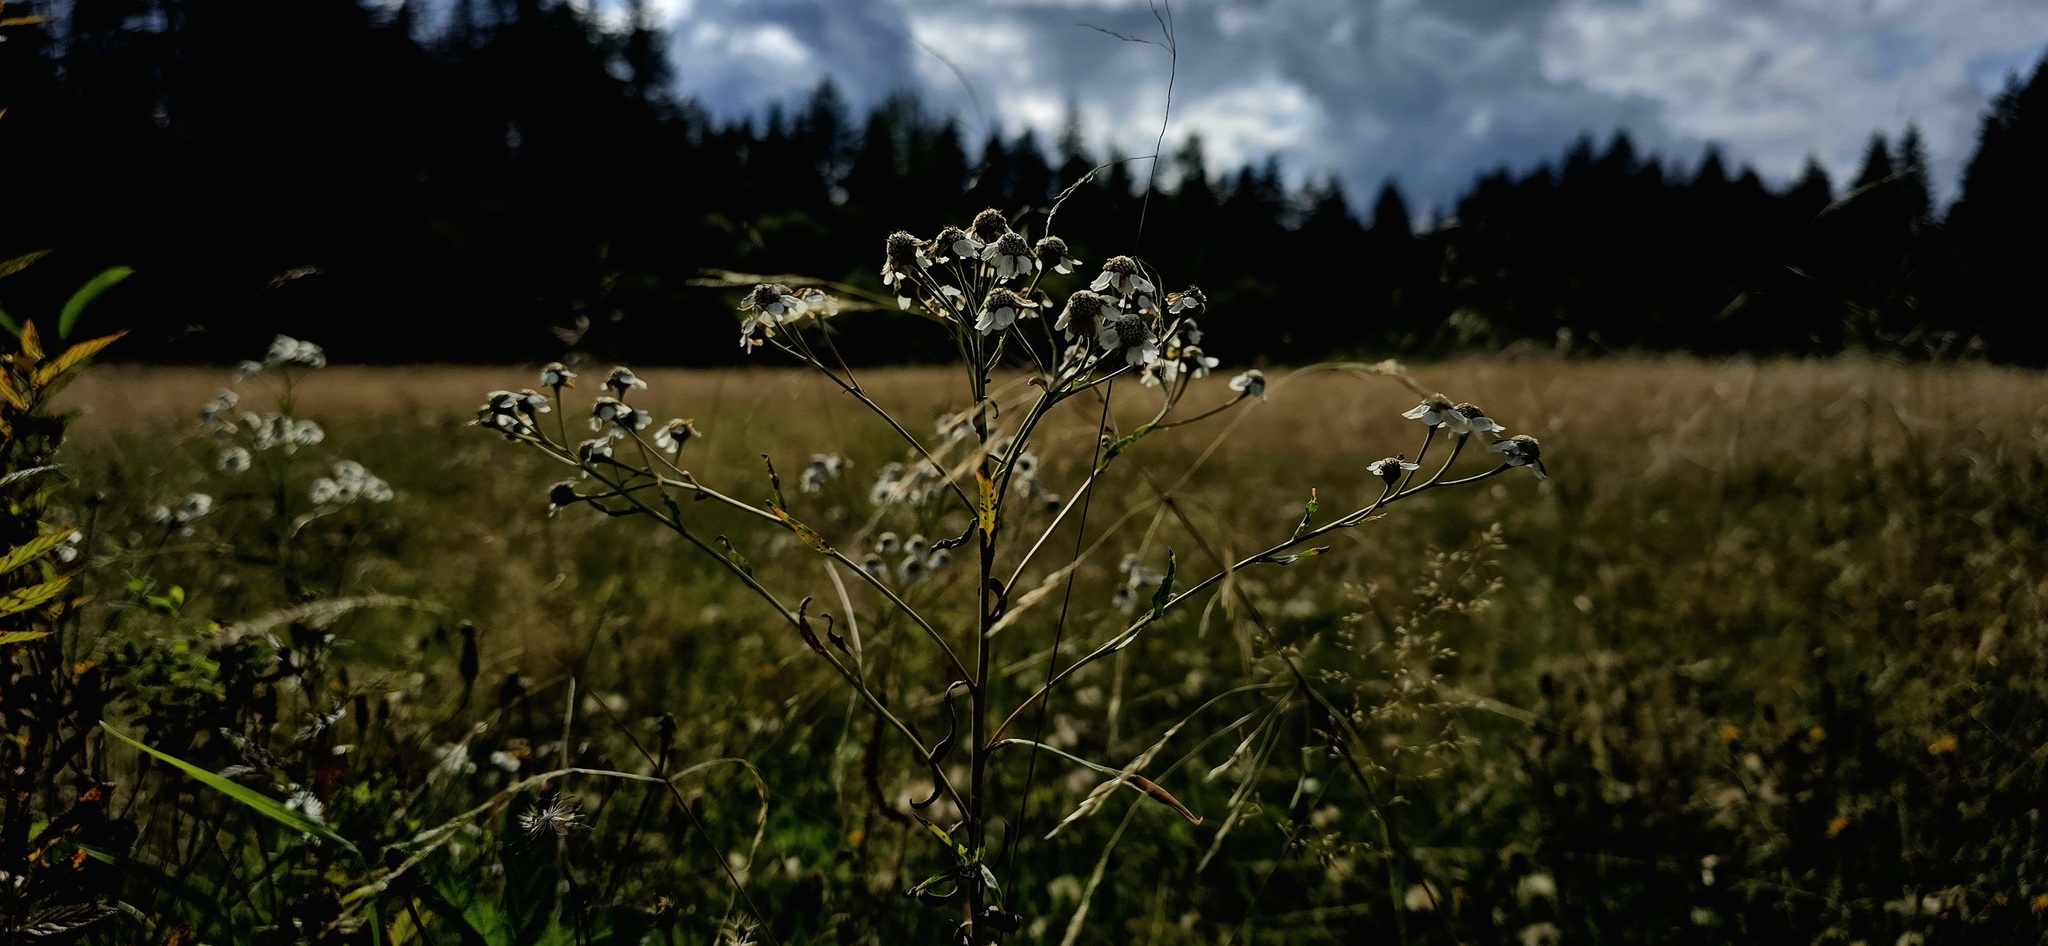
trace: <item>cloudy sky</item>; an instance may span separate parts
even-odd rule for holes
[[[2029,69],[2048,47],[2048,3],[2043,0],[1176,0],[1171,6],[1179,54],[1168,146],[1199,130],[1214,169],[1278,153],[1291,179],[1334,172],[1362,203],[1389,176],[1399,181],[1419,209],[1451,198],[1479,171],[1505,164],[1519,169],[1558,154],[1579,134],[1629,129],[1640,147],[1693,162],[1710,140],[1776,182],[1794,175],[1811,153],[1838,179],[1853,175],[1870,133],[1918,123],[1927,139],[1937,187],[1949,195],[1971,150],[1981,113],[2010,72]],[[1012,134],[1028,125],[1056,133],[1069,101],[1078,103],[1092,148],[1150,154],[1165,103],[1169,61],[1161,46],[1121,41],[1093,27],[1163,41],[1152,0],[656,0],[674,33],[674,55],[684,88],[726,118],[757,112],[774,100],[798,100],[828,74],[862,107],[897,89],[914,88],[939,110],[958,113],[978,141],[989,122]]]

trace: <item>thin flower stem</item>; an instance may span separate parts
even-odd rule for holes
[[[692,532],[677,519],[666,516],[630,494],[621,494],[643,513],[680,535],[730,572],[777,611],[791,626],[807,632],[804,622],[751,574]],[[921,759],[929,760],[930,752],[907,725],[898,717],[855,675],[827,651],[817,650],[850,685],[860,692],[873,708],[899,730],[919,752]],[[956,803],[960,803],[960,797],[942,771],[934,765],[934,775]],[[621,486],[607,479],[601,474],[593,472],[592,476],[615,490]]]
[[[1127,645],[1147,626],[1201,592],[1206,590],[1237,570],[1264,563],[1271,557],[1341,529],[1354,527],[1365,521],[1372,512],[1432,488],[1469,484],[1489,478],[1512,468],[1504,464],[1495,470],[1458,480],[1441,482],[1436,477],[1421,486],[1390,496],[1383,496],[1381,500],[1319,528],[1308,531],[1265,550],[1244,558],[1170,598],[1156,611],[1139,618],[1130,626],[1076,661],[1049,677],[1048,682],[1019,704],[994,731],[991,738],[1000,740],[1027,708],[1046,697],[1051,690],[1078,669]]]
[[[1155,424],[1155,430],[1167,430],[1183,426],[1187,426],[1221,413],[1244,402],[1249,396],[1240,392],[1239,396],[1225,403],[1199,414],[1179,420]]]
[[[642,510],[653,514],[651,509],[627,493],[654,487],[674,487],[691,490],[794,532],[795,528],[791,523],[772,513],[699,484],[693,477],[687,480],[670,480],[647,471],[626,468],[630,474],[652,476],[655,482],[632,486],[616,485],[591,470],[585,470],[614,489],[613,493],[587,495],[592,499],[619,497],[626,498]],[[965,665],[939,630],[891,589],[836,548],[826,554],[863,580],[903,611],[937,644],[958,672],[964,676],[967,672]],[[687,534],[678,521],[655,514],[657,521],[673,530]],[[550,448],[546,451],[563,462],[579,466],[573,457]],[[697,542],[721,562],[726,562],[726,556]],[[637,443],[641,439],[636,431],[632,433]],[[642,453],[647,453],[643,442]]]
[[[816,359],[797,355],[838,386],[841,390],[857,399],[897,432],[943,479],[970,512],[974,510],[974,502],[959,484],[953,481],[946,467],[931,454],[920,441],[896,420],[889,412],[874,401],[859,387],[842,379]],[[792,354],[799,354],[778,342],[777,346]]]

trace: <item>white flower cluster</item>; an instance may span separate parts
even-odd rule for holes
[[[1460,436],[1475,434],[1504,434],[1507,428],[1485,414],[1483,410],[1469,402],[1454,403],[1442,394],[1433,394],[1401,416],[1418,420],[1431,429],[1441,428]],[[1529,466],[1539,480],[1546,478],[1547,473],[1541,459],[1540,442],[1531,435],[1516,435],[1496,439],[1488,449],[1503,454],[1506,467]]]
[[[919,463],[908,467],[902,462],[890,462],[882,468],[869,493],[870,502],[878,506],[905,504],[914,508],[923,505],[948,490],[944,474],[927,463]]]
[[[279,334],[271,343],[261,367],[299,366],[316,369],[326,367],[327,359],[323,348],[311,342],[296,339]]]
[[[819,319],[836,315],[838,310],[837,302],[821,290],[809,287],[800,291],[779,283],[756,284],[738,308],[743,314],[739,344],[743,351],[750,352],[774,336],[777,328],[808,318]]]
[[[532,433],[539,414],[551,412],[552,408],[548,398],[530,389],[523,389],[518,392],[500,390],[488,392],[486,403],[477,410],[474,425],[497,431],[505,435],[508,439]]]
[[[836,454],[813,454],[800,479],[800,490],[805,493],[814,493],[820,491],[826,482],[840,475],[848,464],[846,457]]]
[[[376,503],[390,502],[393,497],[393,490],[384,480],[368,472],[360,463],[350,460],[342,460],[334,462],[329,476],[316,479],[311,485],[310,499],[316,506],[342,506],[359,500]]]
[[[209,494],[194,492],[175,505],[161,504],[150,510],[149,517],[152,522],[174,535],[193,535],[192,523],[210,514],[214,506],[214,499]]]
[[[943,549],[933,549],[923,534],[914,534],[902,539],[895,532],[883,532],[875,539],[872,551],[863,560],[862,569],[877,579],[886,578],[890,571],[887,558],[900,556],[895,569],[898,580],[905,584],[914,584],[947,567],[951,561],[950,551]]]
[[[1199,345],[1203,335],[1194,317],[1206,310],[1206,297],[1199,288],[1191,287],[1187,290],[1167,296],[1167,313],[1176,319],[1161,343],[1159,357],[1143,366],[1142,383],[1149,388],[1174,383],[1184,373],[1191,381],[1205,378],[1219,363],[1219,359],[1207,355]]]

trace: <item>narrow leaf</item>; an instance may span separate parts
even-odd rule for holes
[[[977,467],[976,476],[979,489],[979,500],[977,506],[977,519],[984,546],[993,546],[998,522],[997,493],[996,484],[983,467]]]
[[[124,266],[115,266],[102,271],[71,296],[62,309],[58,323],[59,338],[68,338],[78,319],[88,305],[104,292],[133,274],[134,269]]]
[[[1174,553],[1169,549],[1168,565],[1163,578],[1151,601],[1151,615],[1156,619],[1161,615],[1172,598],[1172,593],[1177,564]]]
[[[51,633],[47,631],[12,631],[10,632],[0,632],[0,646],[22,643],[48,637]]]
[[[0,575],[6,575],[28,563],[46,555],[77,531],[71,527],[59,531],[40,536],[0,556]]]
[[[19,589],[0,597],[0,617],[30,610],[50,601],[69,584],[70,579],[65,577],[48,582]]]
[[[9,472],[0,477],[0,486],[5,486],[27,477],[59,469],[61,465],[43,465]]]
[[[41,250],[28,253],[0,262],[0,279],[18,272],[49,254],[50,250]]]
[[[1199,826],[1203,823],[1203,818],[1195,813],[1166,790],[1143,776],[1134,774],[1127,777],[1127,783],[1140,792],[1172,808],[1183,816],[1191,824]]]
[[[20,341],[22,353],[30,362],[38,363],[43,360],[44,354],[39,337],[33,322],[24,322],[21,328]]]
[[[178,769],[258,813],[290,828],[323,840],[358,856],[362,853],[350,842],[327,826],[291,810],[275,800],[204,769],[144,744],[103,721],[100,726],[113,736],[145,753]]]
[[[794,532],[806,545],[822,554],[832,554],[833,547],[813,528],[789,515],[778,502],[770,501],[767,505],[768,510]]]
[[[47,386],[64,374],[93,356],[126,334],[125,331],[79,343],[65,351],[49,364],[38,371],[36,379],[38,384]]]

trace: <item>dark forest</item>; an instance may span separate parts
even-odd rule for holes
[[[1639,152],[1624,131],[1590,133],[1553,162],[1479,178],[1436,220],[1422,220],[1392,181],[1374,195],[1347,194],[1332,178],[1289,187],[1276,160],[1239,168],[1211,168],[1197,135],[1170,144],[1147,199],[1151,157],[1089,153],[1073,126],[1055,140],[980,136],[906,91],[862,117],[831,84],[755,121],[720,122],[674,89],[691,64],[666,58],[663,30],[636,6],[628,28],[610,29],[557,0],[463,0],[427,23],[413,3],[366,7],[351,0],[76,0],[8,4],[6,16],[47,17],[10,28],[0,46],[0,154],[6,155],[0,260],[49,249],[36,265],[8,280],[0,307],[17,315],[53,310],[85,279],[115,264],[136,274],[95,302],[87,327],[132,330],[131,360],[220,363],[258,348],[275,332],[316,338],[340,361],[541,361],[575,350],[639,363],[720,364],[742,360],[734,341],[736,290],[694,286],[706,272],[795,273],[881,290],[877,270],[885,236],[903,228],[923,236],[993,206],[1035,236],[1056,196],[1079,181],[1057,216],[1057,230],[1086,262],[1132,251],[1209,294],[1215,316],[1206,323],[1227,361],[1307,361],[1340,354],[1431,356],[1472,349],[1826,355],[1855,349],[1914,359],[1963,357],[2041,364],[2043,356],[2018,341],[2045,308],[2032,275],[2048,217],[2048,62],[2013,80],[1986,116],[1958,201],[1938,207],[1931,196],[1919,134],[1874,135],[1855,179],[1835,182],[1816,163],[1784,187],[1711,149],[1685,161]],[[855,359],[917,361],[951,354],[907,331],[860,333]]]

